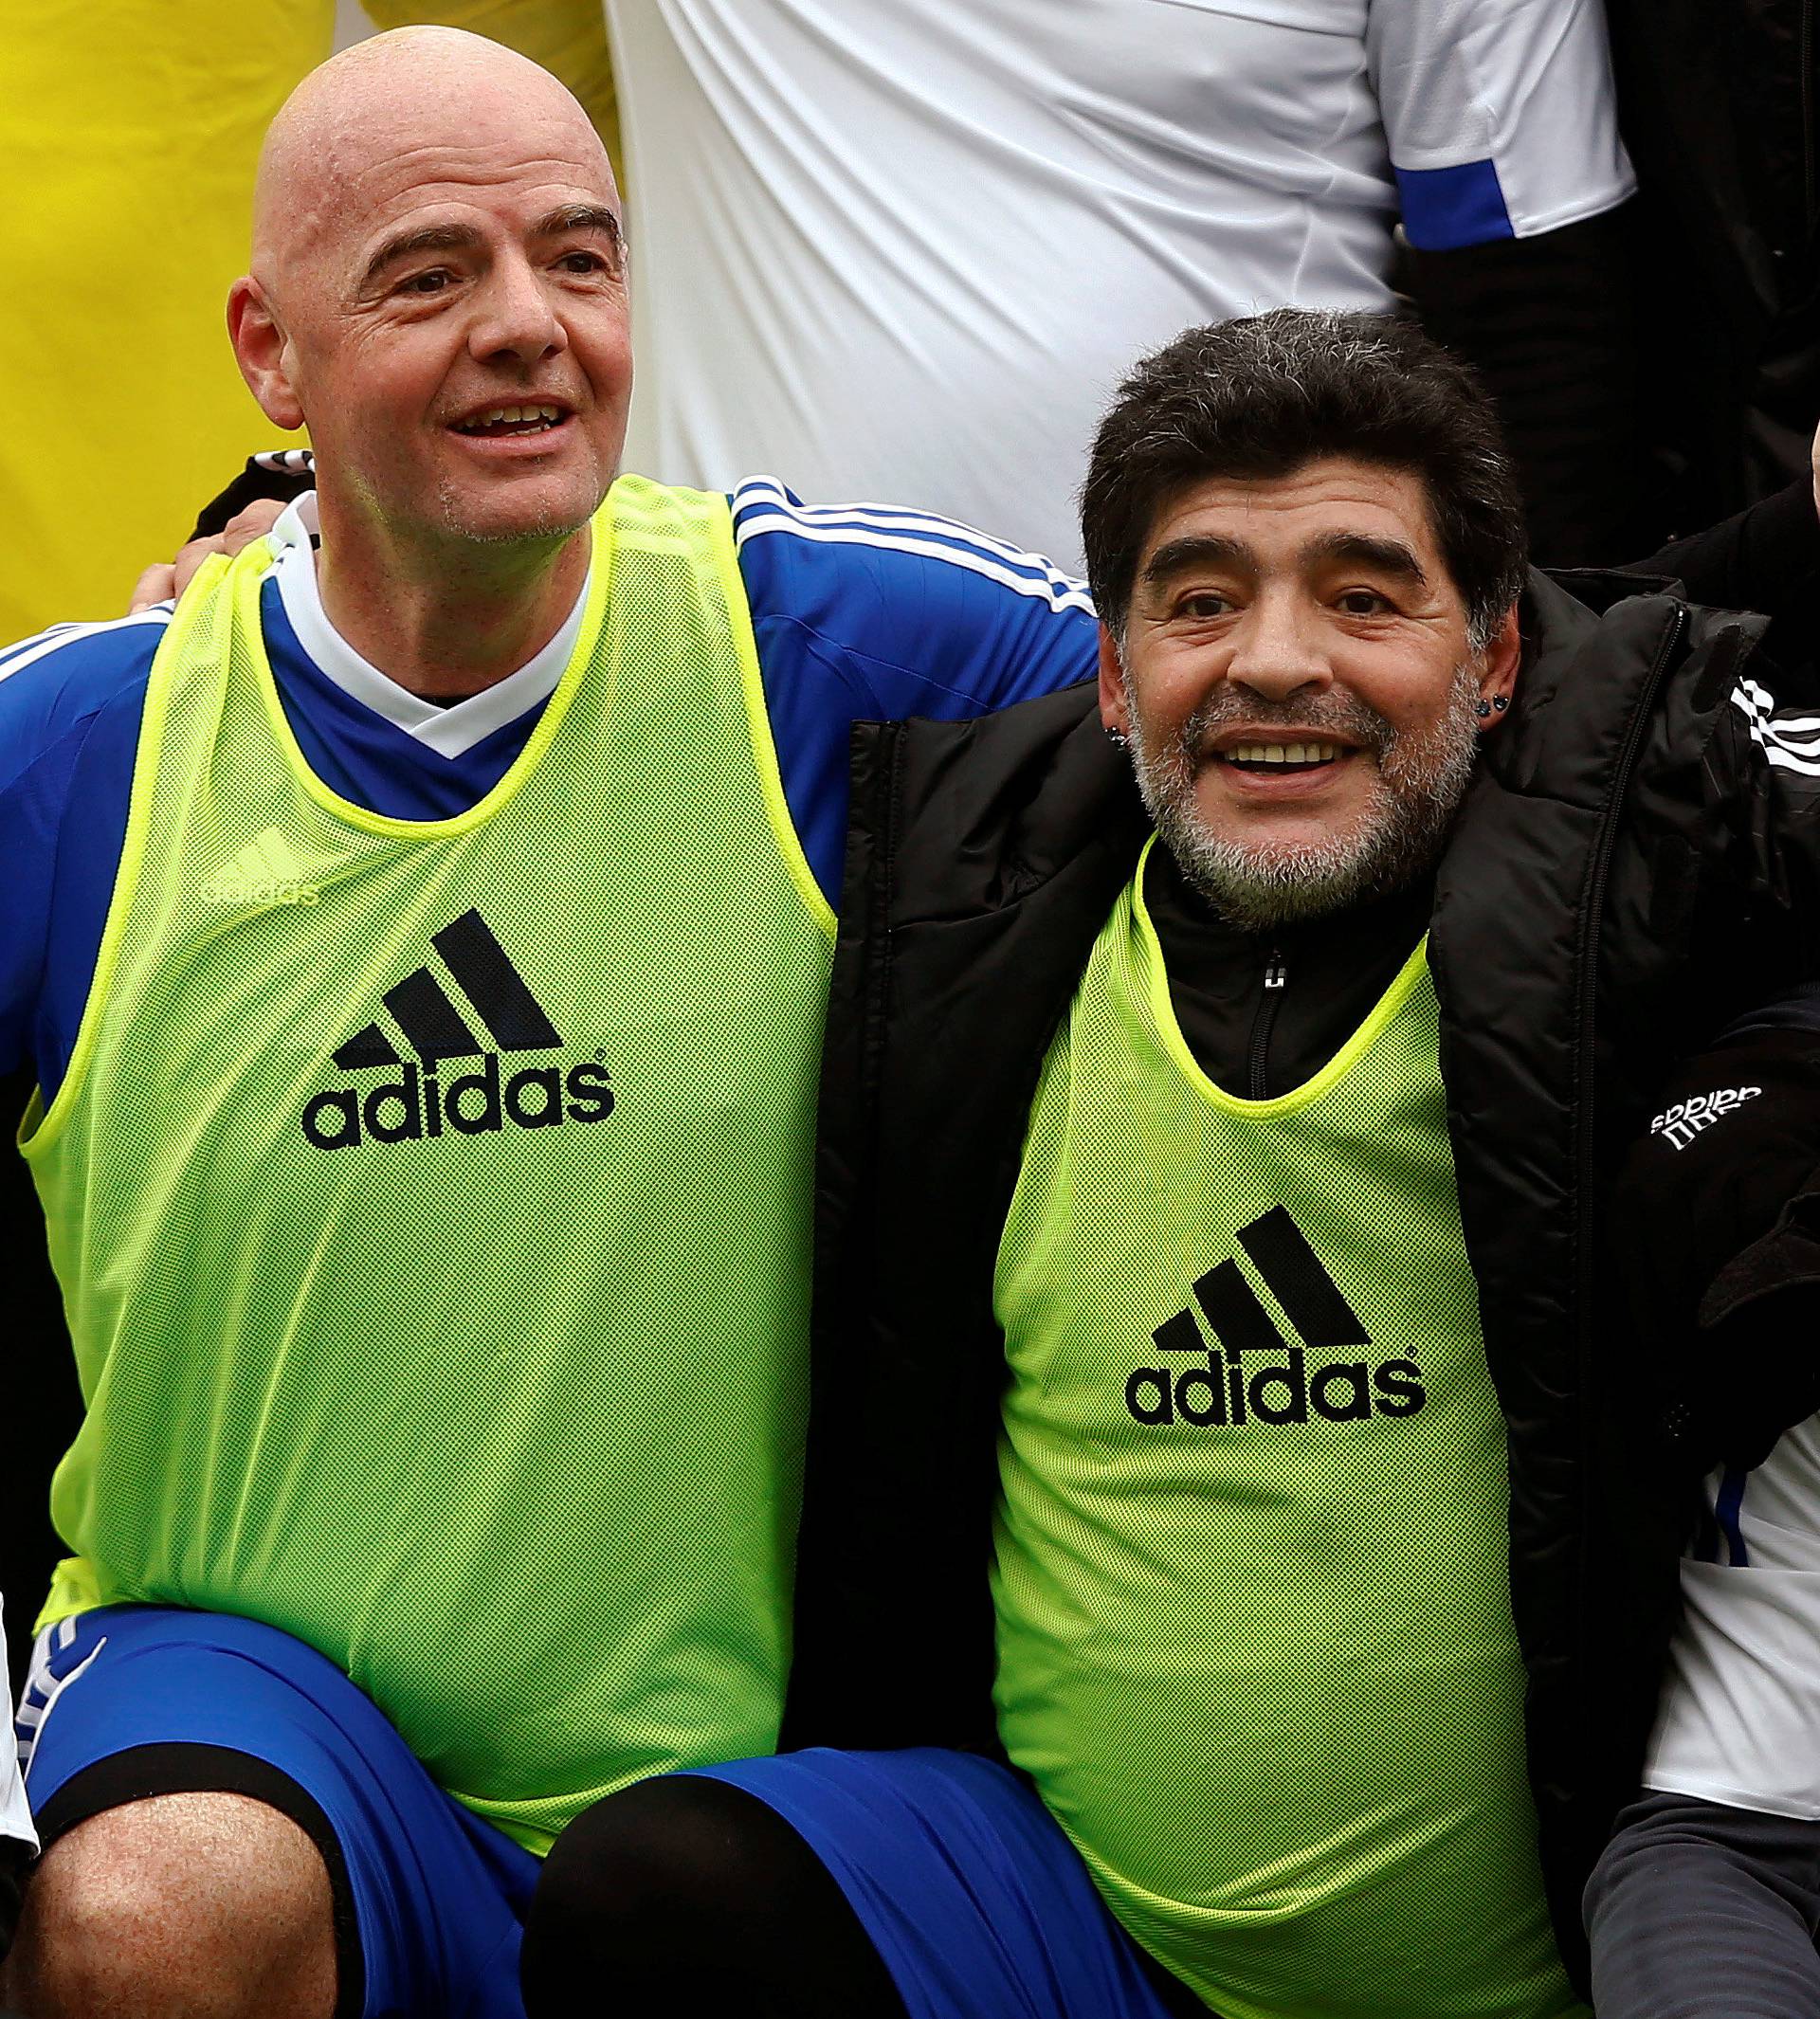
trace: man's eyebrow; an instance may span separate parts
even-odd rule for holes
[[[369,287],[393,264],[423,252],[469,250],[481,242],[481,234],[471,226],[450,223],[404,230],[382,242],[370,258],[361,277],[361,288]],[[616,259],[624,246],[619,217],[607,206],[582,203],[560,206],[537,221],[531,227],[531,236],[546,238],[591,230],[600,231],[613,242]]]
[[[1303,559],[1357,565],[1418,588],[1427,588],[1429,579],[1411,547],[1392,537],[1338,531],[1312,539],[1302,551]]]
[[[399,261],[422,252],[469,249],[479,242],[480,234],[473,227],[448,224],[404,230],[382,242],[367,262],[359,282],[362,288],[369,286],[389,267]]]
[[[1181,573],[1196,568],[1228,566],[1255,572],[1255,554],[1245,542],[1230,537],[1209,535],[1187,535],[1164,542],[1150,555],[1140,573],[1143,584],[1155,587]]]
[[[616,250],[623,246],[623,230],[619,218],[611,209],[603,205],[577,203],[559,207],[548,213],[532,227],[532,236],[551,237],[590,230],[599,231],[613,241]]]

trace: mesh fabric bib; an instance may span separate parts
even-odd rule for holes
[[[589,1801],[641,1773],[772,1748],[779,1712],[803,1426],[812,1102],[831,926],[785,812],[724,500],[621,479],[595,522],[593,585],[575,655],[519,758],[478,806],[446,821],[390,820],[341,800],[310,773],[282,716],[259,631],[263,541],[186,599],[158,655],[148,692],[120,877],[69,1076],[27,1142],[76,1342],[88,1417],[53,1486],[54,1519],[77,1556],[62,1567],[46,1619],[121,1599],[253,1615],[318,1646],[377,1701],[444,1788],[537,1850]]]
[[[1574,2010],[1543,1904],[1521,1732],[1522,1676],[1508,1603],[1505,1454],[1459,1220],[1424,948],[1337,1058],[1300,1091],[1263,1103],[1234,1100],[1204,1077],[1181,1038],[1139,884],[1118,902],[1042,1073],[994,1288],[1010,1360],[996,1575],[1001,1731],[1132,1934],[1227,2019],[1548,2019]]]

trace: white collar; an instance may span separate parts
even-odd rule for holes
[[[363,658],[333,628],[321,606],[315,564],[316,500],[308,492],[289,504],[270,532],[277,554],[268,573],[275,574],[285,613],[305,654],[324,676],[355,700],[446,759],[458,756],[549,699],[567,666],[580,633],[588,579],[558,632],[531,660],[490,687],[444,708],[410,692]]]

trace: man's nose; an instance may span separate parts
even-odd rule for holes
[[[1235,637],[1226,677],[1267,700],[1281,700],[1305,689],[1321,690],[1332,684],[1333,671],[1319,625],[1296,598],[1265,594],[1254,603]]]
[[[477,303],[478,313],[470,335],[470,349],[482,358],[508,356],[529,364],[567,348],[567,333],[537,271],[527,261],[510,260],[496,264]]]

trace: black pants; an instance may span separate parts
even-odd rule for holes
[[[1598,2019],[1820,2019],[1820,1956],[1814,1941],[1820,1923],[1820,1823],[1721,1806],[1680,1794],[1649,1794],[1626,1810],[1586,1889],[1585,1917],[1592,1952],[1592,1992]]]

